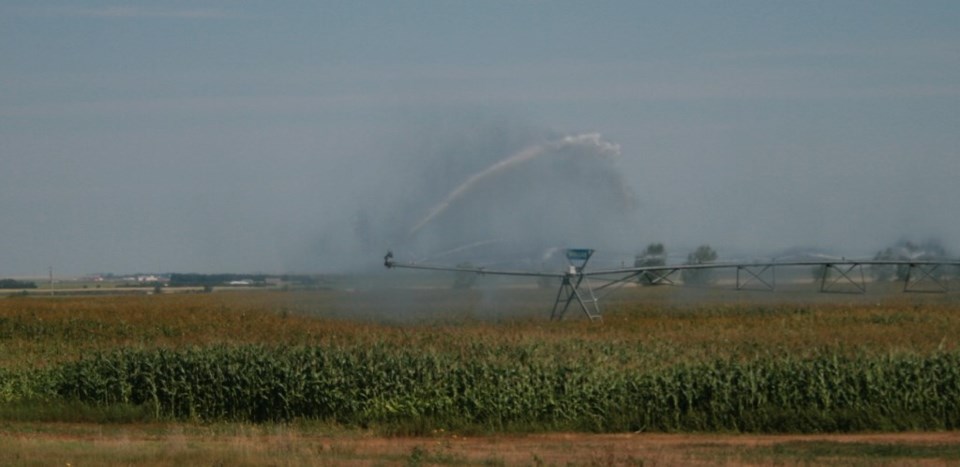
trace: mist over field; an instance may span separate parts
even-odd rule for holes
[[[127,1],[70,7],[48,2],[3,2],[0,14],[0,277],[101,272],[354,272],[381,269],[383,253],[392,248],[400,260],[535,265],[554,247],[593,247],[609,261],[629,261],[650,242],[664,242],[672,260],[680,261],[699,244],[710,244],[722,259],[768,257],[801,250],[864,258],[901,241],[937,241],[954,258],[960,253],[960,182],[960,59],[960,5],[952,2],[869,4],[851,1],[805,4],[691,2],[680,4],[537,2],[458,4],[429,1],[401,7],[390,2],[351,4],[206,2],[202,5]]]

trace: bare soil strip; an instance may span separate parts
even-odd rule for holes
[[[811,463],[823,464],[958,465],[958,456],[943,453],[960,453],[960,432],[843,434],[790,435],[695,434],[591,434],[563,433],[520,435],[465,436],[443,433],[430,437],[383,437],[364,432],[323,433],[282,426],[223,425],[208,427],[181,424],[161,425],[129,425],[39,424],[31,423],[0,426],[0,464],[118,465],[134,463],[141,465],[206,464],[255,465],[589,465],[757,465]],[[827,455],[813,448],[826,446],[849,445],[856,449],[832,449]],[[888,453],[877,456],[870,448],[884,447]]]

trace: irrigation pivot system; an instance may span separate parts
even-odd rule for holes
[[[674,275],[685,270],[714,270],[723,269],[736,271],[735,290],[776,290],[776,268],[795,267],[819,267],[821,271],[818,279],[820,292],[866,293],[865,266],[887,266],[907,269],[903,280],[903,292],[932,292],[943,293],[948,291],[947,284],[940,277],[942,270],[951,267],[960,267],[960,260],[857,260],[851,259],[753,262],[725,262],[693,264],[644,266],[586,270],[586,265],[594,253],[594,249],[567,249],[565,255],[568,265],[565,270],[554,272],[521,271],[489,269],[482,267],[456,267],[409,262],[405,263],[395,261],[393,253],[389,250],[384,258],[384,267],[468,273],[488,275],[558,278],[561,282],[550,315],[552,320],[561,320],[572,304],[576,303],[587,318],[594,321],[601,318],[597,293],[605,289],[616,287],[641,279],[650,284],[675,285]],[[591,279],[602,284],[593,287]]]

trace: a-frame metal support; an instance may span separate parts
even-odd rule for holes
[[[650,270],[643,271],[638,275],[650,285],[676,285],[674,281],[669,277],[680,270],[676,268],[662,268],[664,269]]]
[[[571,304],[576,301],[587,318],[592,321],[601,319],[598,301],[589,282],[583,274],[583,269],[593,253],[593,249],[570,249],[565,253],[570,264],[568,272],[563,277],[551,314],[551,320],[561,320]],[[586,297],[581,292],[581,284],[583,284]],[[561,301],[565,301],[561,309]]]
[[[775,267],[769,263],[765,265],[750,266],[748,265],[738,265],[736,268],[736,290],[756,290],[771,291],[775,290],[776,278]],[[749,288],[746,286],[752,282],[756,282],[760,286]],[[770,277],[768,281],[764,275],[768,270],[770,273]],[[741,271],[748,273],[741,280]]]
[[[904,282],[903,292],[920,293],[944,293],[948,291],[947,285],[939,279],[937,272],[939,268],[940,264],[925,265],[912,263],[908,265],[908,270]],[[918,284],[933,284],[933,287],[918,287]],[[914,274],[914,270],[919,271],[920,274]]]
[[[578,274],[576,275],[565,275],[562,280],[551,314],[551,320],[561,320],[572,302],[576,301],[587,318],[591,320],[597,320],[601,318],[598,301],[584,276]],[[586,282],[585,290],[587,295],[586,300],[580,292],[580,284]],[[561,309],[561,301],[564,302]],[[564,293],[566,298],[564,301]]]
[[[866,292],[866,283],[864,274],[862,264],[858,263],[844,263],[845,269],[831,263],[824,263],[820,284],[820,293],[857,293],[862,294]],[[844,290],[835,288],[839,284],[845,284],[852,285],[855,290]],[[828,277],[831,270],[836,271],[839,275],[828,282]],[[855,270],[859,270],[859,280],[851,273]]]

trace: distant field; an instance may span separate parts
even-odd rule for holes
[[[664,345],[678,358],[697,348],[709,355],[738,355],[744,348],[797,353],[823,349],[865,352],[953,350],[957,346],[960,327],[960,294],[902,294],[891,284],[891,290],[860,295],[812,293],[806,286],[774,292],[741,292],[720,289],[698,290],[664,287],[624,289],[602,299],[603,324],[589,325],[575,311],[568,312],[569,320],[557,323],[547,321],[555,290],[534,288],[510,289],[387,288],[374,281],[355,280],[337,289],[310,291],[230,290],[208,294],[167,294],[144,296],[65,297],[7,297],[0,300],[0,367],[47,365],[82,357],[93,350],[105,351],[133,346],[177,348],[221,344],[317,345],[333,342],[389,342],[400,334],[406,339],[460,342],[464,336],[491,342],[567,342],[574,340]]]
[[[96,430],[138,430],[143,424],[197,430],[212,424],[308,427],[301,436],[335,432],[333,445],[371,436],[415,436],[455,443],[448,435],[469,436],[562,432],[731,432],[754,433],[951,431],[960,425],[960,298],[954,294],[899,294],[894,286],[865,295],[817,294],[800,285],[775,293],[709,289],[627,288],[605,298],[602,324],[579,319],[551,323],[546,319],[555,291],[533,287],[507,288],[481,284],[479,289],[457,291],[442,287],[387,287],[383,278],[346,278],[328,290],[283,292],[262,290],[214,293],[76,297],[14,296],[0,299],[0,418],[12,432],[58,430],[48,423],[70,423]],[[415,442],[404,452],[390,451],[376,462],[406,462],[411,458],[469,460],[471,455]],[[923,458],[944,459],[958,442],[956,436],[938,440]],[[884,459],[911,458],[909,442]],[[738,445],[724,455],[751,457]],[[43,434],[35,446],[59,445]],[[542,458],[558,459],[547,451],[528,448]],[[652,460],[650,451],[623,454]],[[797,457],[810,454],[794,443]],[[27,455],[31,444],[15,445]],[[209,442],[209,432],[196,441]]]

